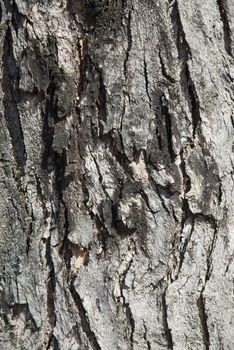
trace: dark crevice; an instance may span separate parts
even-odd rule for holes
[[[75,280],[74,277],[71,281],[69,289],[76,306],[78,310],[81,321],[81,325],[82,329],[85,333],[93,349],[94,350],[101,350],[101,348],[94,333],[91,328],[88,316],[82,302],[82,300],[80,296],[76,290],[74,284]]]
[[[110,236],[109,232],[105,225],[104,224],[103,218],[101,219],[98,214],[94,214],[91,212],[90,214],[92,219],[95,221],[96,227],[98,231],[99,235],[99,238],[104,254],[107,250],[107,241]]]
[[[191,224],[191,229],[189,234],[188,237],[186,237],[182,247],[179,252],[179,262],[177,274],[175,278],[175,280],[177,279],[179,275],[182,268],[185,257],[185,253],[186,253],[189,242],[194,230],[195,220],[191,212],[186,210],[185,212],[183,207],[183,213],[184,217],[181,219],[183,220],[181,228],[181,234],[183,231],[183,229],[186,221],[186,223],[190,222]]]
[[[47,283],[47,313],[48,321],[51,327],[50,340],[53,334],[53,330],[56,324],[56,319],[55,306],[54,299],[55,301],[56,282],[54,266],[51,250],[51,236],[49,236],[49,237],[46,241],[46,260],[49,271]]]
[[[226,0],[217,0],[217,4],[219,9],[220,14],[220,18],[223,24],[223,29],[224,43],[225,49],[228,55],[230,55],[232,58],[232,47],[231,30],[227,13],[227,5]]]
[[[233,115],[230,116],[231,120],[231,122],[233,129],[234,127],[234,119]]]
[[[130,52],[132,48],[132,39],[131,26],[132,14],[132,10],[130,10],[128,15],[127,26],[127,47],[126,56],[124,62],[124,74],[126,80],[127,78],[127,68],[129,57]]]
[[[13,317],[16,317],[22,313],[25,315],[25,322],[27,327],[34,333],[38,331],[39,331],[39,329],[37,325],[35,320],[30,312],[30,310],[28,304],[28,303],[21,304],[19,303],[13,303],[15,304],[11,307],[10,308],[12,311]]]
[[[126,269],[122,275],[120,277],[120,291],[123,302],[123,307],[124,305],[127,320],[128,324],[130,327],[130,333],[129,337],[130,343],[130,349],[133,350],[134,342],[133,335],[134,337],[135,328],[135,324],[134,317],[133,317],[131,309],[128,302],[127,302],[123,292],[123,290],[127,288],[125,284],[125,282],[126,276],[132,264],[133,260],[134,259],[131,259]]]
[[[83,93],[85,89],[86,79],[86,73],[89,63],[88,49],[88,45],[87,38],[83,40],[83,48],[81,45],[79,40],[77,44],[77,49],[79,57],[80,62],[79,69],[79,76],[78,93],[79,99],[81,98]]]
[[[145,88],[149,103],[150,108],[152,108],[151,98],[149,92],[149,84],[148,73],[146,61],[145,56],[144,57],[144,72],[145,84]]]
[[[173,350],[173,341],[172,337],[171,330],[168,325],[167,314],[166,294],[166,291],[164,291],[164,293],[162,295],[162,306],[163,322],[164,330],[168,345],[168,349]]]
[[[26,254],[28,258],[30,248],[31,246],[31,238],[33,231],[33,225],[32,223],[35,219],[33,218],[32,217],[32,222],[31,221],[29,225],[29,228],[26,241]]]
[[[177,272],[175,276],[174,280],[178,279],[185,258],[185,254],[187,250],[188,244],[190,240],[192,234],[194,230],[195,220],[200,218],[200,214],[193,214],[190,209],[189,207],[189,203],[186,197],[186,194],[190,191],[191,187],[191,181],[186,171],[186,160],[185,158],[183,148],[180,154],[180,167],[182,175],[182,182],[183,180],[182,187],[183,185],[181,196],[182,194],[182,215],[180,225],[180,236],[182,235],[186,224],[192,225],[191,226],[190,232],[189,234],[185,239],[180,249],[176,248],[179,250],[179,260]],[[177,237],[175,237],[172,246],[174,251],[176,244]]]
[[[66,206],[64,201],[62,199],[61,203],[63,204],[64,215],[63,234],[62,244],[59,250],[59,254],[62,256],[63,256],[66,266],[67,270],[70,271],[70,264],[72,256],[72,251],[69,240],[68,239],[69,229],[69,225],[68,210]]]
[[[123,122],[126,110],[126,105],[125,96],[124,99],[123,106],[122,110],[120,122],[120,125],[119,130],[121,134],[123,130]]]
[[[219,179],[219,183],[218,196],[218,204],[221,205],[222,201],[223,194],[222,187],[222,181],[223,180]]]
[[[115,230],[119,236],[123,237],[126,236],[131,236],[133,233],[134,235],[135,230],[134,228],[130,228],[126,225],[123,222],[119,217],[118,210],[118,204],[113,202],[112,205],[111,212],[112,210],[112,225]]]
[[[187,248],[189,242],[194,229],[195,222],[195,218],[194,214],[190,210],[188,201],[186,197],[186,194],[190,191],[191,187],[191,181],[186,171],[186,163],[183,148],[180,154],[180,156],[181,164],[180,162],[181,173],[182,171],[183,182],[182,186],[183,186],[182,208],[182,213],[180,233],[181,235],[187,222],[191,225],[190,235],[186,238],[179,255],[180,257],[177,275],[176,275],[175,279],[177,279],[181,270],[184,261],[185,255]]]
[[[130,162],[125,153],[124,150],[123,142],[121,133],[117,133],[113,135],[112,136],[112,131],[111,131],[106,134],[98,138],[107,146],[113,157],[119,164],[124,170],[126,174],[129,178],[133,178],[133,172],[130,166],[129,165]]]
[[[16,62],[13,52],[13,41],[11,31],[9,26],[8,28],[5,37],[3,49],[3,56],[2,60],[3,68],[3,77],[2,84],[4,95],[3,99],[4,111],[4,115],[7,125],[12,142],[13,149],[16,162],[21,173],[23,176],[26,162],[26,152],[20,118],[20,114],[18,108],[18,104],[20,100],[19,87],[19,82],[20,78],[19,69]]]
[[[53,198],[56,209],[55,220],[58,230],[62,237],[61,248],[60,246],[59,252],[64,258],[67,269],[69,270],[70,268],[71,251],[68,239],[69,227],[69,215],[65,200],[64,199],[64,192],[66,185],[65,173],[67,162],[67,157],[66,150],[63,148],[60,154],[53,149],[54,133],[54,124],[59,122],[58,113],[57,78],[56,73],[56,62],[54,62],[54,66],[49,73],[50,79],[50,83],[47,89],[47,98],[44,116],[42,137],[44,142],[44,151],[42,159],[42,168],[48,172],[53,174],[54,186],[54,193]],[[54,44],[54,48],[56,51],[56,43],[51,42]]]
[[[157,211],[155,211],[151,208],[149,203],[149,199],[147,195],[142,188],[140,191],[141,196],[143,199],[146,205],[149,210],[153,215],[157,213]]]
[[[146,344],[147,344],[147,349],[150,350],[151,350],[151,345],[147,338],[147,328],[144,321],[143,322],[143,326],[145,331],[143,336]]]
[[[62,154],[58,154],[57,152],[54,152],[53,157],[54,157],[55,177],[54,182],[55,188],[55,192],[57,195],[57,211],[55,216],[55,220],[58,227],[58,230],[62,237],[61,247],[60,245],[59,253],[64,259],[66,265],[67,271],[70,271],[70,263],[72,255],[72,251],[68,237],[70,230],[69,218],[69,214],[65,199],[64,200],[65,178],[65,174],[67,162],[65,149],[64,148]],[[69,278],[69,273],[68,276]]]
[[[125,303],[126,315],[127,319],[131,329],[130,338],[130,349],[133,349],[134,343],[134,339],[133,339],[135,328],[135,323],[131,310],[131,308],[130,308],[128,303]]]
[[[198,125],[201,120],[200,115],[200,105],[196,90],[193,82],[191,78],[190,73],[188,66],[189,65],[186,65],[185,72],[185,76],[187,80],[187,85],[189,96],[189,98],[191,106],[190,106],[192,118],[193,126],[193,138],[195,138]]]
[[[99,74],[99,93],[97,103],[98,113],[99,119],[105,122],[107,121],[107,117],[106,100],[106,90],[103,79],[103,74],[101,70],[96,68]]]
[[[42,159],[42,168],[50,172],[54,169],[54,154],[52,146],[53,145],[54,131],[54,125],[55,121],[57,118],[57,110],[55,104],[54,106],[55,85],[54,81],[54,77],[51,77],[51,81],[47,90],[47,95],[48,97],[45,110],[43,124],[42,136],[44,144],[44,151]]]
[[[176,157],[173,147],[172,134],[172,125],[171,116],[169,112],[168,106],[165,103],[164,99],[161,98],[160,102],[161,112],[165,119],[165,124],[167,139],[168,151],[171,162],[175,162],[174,161]]]
[[[57,57],[57,46],[56,39],[52,37],[48,37],[48,42],[50,53],[48,61],[48,68],[47,77],[49,80],[49,84],[46,90],[46,98],[45,109],[43,115],[43,120],[42,137],[44,145],[44,150],[42,158],[42,169],[46,170],[49,173],[56,169],[56,164],[55,154],[53,149],[54,129],[54,125],[59,122],[58,111],[58,99],[57,88],[59,76],[58,74]],[[44,62],[44,59],[41,61]]]
[[[189,216],[193,216],[189,208],[189,204],[187,199],[186,198],[186,194],[190,191],[191,187],[191,180],[186,171],[186,162],[183,149],[182,148],[180,155],[180,167],[183,179],[183,185],[182,183],[183,189],[182,208],[183,216],[182,214],[181,227],[181,231],[183,231],[184,225],[186,221]]]
[[[60,350],[60,349],[58,341],[54,335],[55,334],[51,334],[49,340],[48,344],[46,348],[46,350],[50,350],[51,349],[56,350]]]
[[[18,35],[18,32],[21,20],[23,16],[19,13],[17,5],[15,1],[13,0],[12,7],[12,18],[11,22],[17,35]]]
[[[212,225],[214,232],[212,242],[210,248],[208,252],[207,261],[207,269],[205,278],[205,282],[207,282],[210,278],[212,271],[212,257],[215,247],[218,236],[218,225],[215,219],[210,219],[210,224]]]
[[[210,346],[210,339],[208,327],[207,322],[207,316],[205,308],[204,297],[203,299],[203,294],[201,293],[197,301],[197,305],[201,324],[202,331],[204,344],[205,344],[205,349],[208,350],[209,350]]]
[[[160,61],[162,74],[164,78],[169,81],[169,83],[173,84],[175,83],[175,79],[173,78],[167,73],[165,65],[163,61],[160,49],[159,50],[159,59]]]
[[[12,2],[8,0],[3,0],[3,3],[5,7],[6,12],[9,13],[11,10]]]
[[[30,248],[31,245],[30,238],[29,236],[26,240],[26,254],[28,257]]]
[[[181,85],[188,103],[190,110],[192,119],[193,127],[193,138],[195,138],[199,124],[201,123],[200,110],[199,100],[197,94],[194,83],[192,80],[189,68],[188,60],[192,58],[190,47],[186,39],[181,20],[177,0],[173,1],[173,9],[171,15],[171,20],[173,25],[173,29],[176,43],[178,52],[178,56],[181,62],[181,72],[180,76],[181,80]]]
[[[156,135],[158,143],[158,147],[160,151],[163,151],[162,140],[162,138],[160,134],[158,126],[156,128]]]

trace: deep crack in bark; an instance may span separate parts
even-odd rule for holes
[[[91,328],[88,316],[82,302],[82,300],[80,296],[76,290],[74,284],[75,280],[74,277],[71,281],[69,288],[70,291],[73,299],[78,310],[81,319],[81,323],[82,329],[85,333],[93,349],[94,350],[101,350],[101,348],[94,333]]]
[[[162,295],[162,304],[163,322],[165,332],[165,336],[167,340],[168,345],[168,349],[173,350],[173,341],[172,337],[171,330],[168,325],[167,314],[166,294],[166,293],[166,289]]]
[[[202,331],[204,344],[205,344],[205,349],[208,350],[209,350],[210,346],[210,339],[208,327],[207,322],[207,316],[205,308],[205,304],[203,294],[201,293],[197,301],[197,305],[201,324]]]
[[[48,321],[49,323],[51,328],[48,342],[47,347],[47,349],[49,349],[53,336],[53,330],[56,324],[56,317],[55,306],[54,299],[55,301],[56,281],[54,267],[54,265],[51,252],[51,234],[46,240],[46,260],[49,271],[47,283],[47,313]]]
[[[129,10],[127,24],[127,45],[126,56],[124,62],[124,76],[127,81],[127,68],[129,57],[130,52],[132,47],[132,39],[131,26],[132,14],[132,10],[133,9]]]
[[[223,31],[224,43],[225,49],[228,55],[232,57],[232,45],[231,30],[227,12],[227,5],[226,0],[217,0],[217,4],[219,9],[220,14],[220,18],[223,24]]]
[[[19,70],[13,51],[13,40],[11,30],[9,25],[5,35],[3,50],[2,63],[3,67],[2,86],[4,94],[3,99],[4,111],[4,115],[11,139],[15,158],[17,164],[21,175],[24,175],[24,171],[26,163],[26,148],[25,148],[23,131],[21,125],[20,115],[19,111],[18,104],[20,100],[19,87],[19,81],[20,79]]]
[[[174,30],[174,34],[178,52],[181,63],[181,86],[184,91],[185,96],[188,102],[191,114],[193,126],[193,137],[194,139],[197,133],[197,129],[201,123],[200,110],[200,105],[198,97],[193,80],[192,80],[188,62],[192,56],[191,52],[190,47],[186,39],[179,12],[178,4],[177,0],[173,1],[173,10],[171,14],[171,19],[173,26]]]

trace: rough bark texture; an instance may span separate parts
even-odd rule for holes
[[[234,295],[233,291],[234,205],[233,169],[234,99],[234,0],[172,0],[66,0],[0,0],[1,7],[0,44],[1,65],[0,104],[0,172],[0,349],[99,350],[188,350],[234,350]]]

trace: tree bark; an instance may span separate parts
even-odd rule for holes
[[[0,194],[0,348],[6,350],[42,349],[53,350],[161,350],[165,349],[182,350],[234,350],[233,326],[234,314],[233,282],[234,264],[233,258],[234,228],[233,144],[234,124],[233,106],[234,96],[234,8],[232,0],[181,1],[145,0],[0,0],[1,32],[0,169],[1,173]]]

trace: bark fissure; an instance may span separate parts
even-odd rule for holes
[[[54,105],[55,85],[54,81],[54,77],[52,75],[50,83],[47,90],[47,94],[48,98],[46,102],[45,112],[43,116],[43,126],[42,137],[44,144],[44,151],[42,161],[42,168],[47,171],[50,172],[54,169],[54,152],[52,147],[53,143],[54,133],[54,122],[57,118],[57,111]]]
[[[218,201],[219,205],[221,205],[223,197],[222,182],[221,178],[219,178],[219,182],[218,197]]]
[[[191,78],[191,75],[187,64],[185,71],[185,75],[187,80],[188,91],[191,105],[191,111],[193,126],[193,138],[197,137],[196,136],[197,129],[201,121],[200,112],[200,105],[199,101],[195,87],[194,83]]]
[[[229,21],[228,17],[226,0],[217,0],[217,3],[220,14],[220,18],[223,24],[223,28],[224,46],[226,51],[228,55],[232,57],[232,45],[231,30]]]
[[[161,112],[165,119],[165,124],[167,140],[168,147],[168,151],[171,162],[173,163],[176,157],[173,147],[172,134],[173,136],[172,129],[172,118],[169,112],[168,106],[167,106],[165,98],[161,98],[160,102]]]
[[[187,41],[181,20],[180,15],[178,4],[177,0],[173,1],[173,9],[171,15],[171,20],[173,25],[175,38],[178,52],[178,55],[181,62],[181,71],[180,75],[181,79],[181,86],[184,91],[185,96],[188,102],[188,106],[189,106],[192,119],[193,129],[193,138],[196,138],[197,128],[201,122],[200,111],[200,105],[197,93],[195,87],[195,85],[192,79],[191,74],[189,67],[189,60],[191,60],[192,56],[191,52],[190,47]]]
[[[173,350],[173,342],[171,330],[168,325],[167,312],[167,306],[168,308],[166,301],[166,290],[165,290],[162,295],[162,305],[163,321],[165,337],[166,337],[168,345],[168,349]]]
[[[199,297],[197,301],[197,304],[201,326],[203,336],[203,340],[205,345],[205,349],[208,350],[210,349],[210,336],[209,329],[207,321],[208,318],[205,306],[205,300],[203,295],[206,285],[207,282],[210,278],[212,271],[212,257],[215,247],[217,239],[218,231],[218,225],[217,221],[213,218],[209,217],[204,217],[202,214],[201,217],[203,217],[206,222],[208,221],[212,227],[214,231],[213,237],[212,240],[208,253],[206,261],[207,265],[207,269],[205,277],[204,285],[202,289]]]
[[[15,303],[12,307],[12,312],[15,317],[23,313],[24,315],[25,313],[25,320],[27,324],[32,330],[33,333],[39,330],[39,329],[31,313],[29,308],[28,303],[23,303],[25,304],[19,303]]]
[[[133,350],[134,346],[134,340],[135,322],[131,309],[128,302],[126,300],[123,290],[126,289],[127,291],[127,288],[125,284],[125,279],[128,272],[131,267],[133,260],[134,259],[131,259],[127,266],[127,267],[124,272],[120,277],[120,289],[121,295],[123,302],[123,306],[125,310],[127,320],[130,330],[130,334],[129,338],[130,342],[130,349]]]
[[[152,108],[152,103],[149,91],[149,82],[148,73],[146,59],[144,54],[144,72],[145,84],[145,88],[149,103],[150,109]]]
[[[81,298],[74,285],[75,280],[74,277],[71,281],[69,288],[71,294],[75,304],[79,312],[79,314],[81,321],[81,325],[82,329],[86,335],[93,349],[94,350],[101,350],[101,346],[100,346],[96,337],[95,334],[92,329],[85,309]]]
[[[11,9],[12,15],[12,23],[14,27],[16,33],[18,36],[18,32],[21,19],[23,17],[19,12],[18,7],[15,1],[16,0],[13,0],[12,5],[12,11]]]
[[[97,67],[96,69],[99,74],[99,94],[97,104],[99,115],[99,119],[104,121],[105,122],[107,121],[107,117],[106,102],[106,89],[104,83],[102,74],[103,74],[101,70],[97,70]]]
[[[31,222],[29,224],[28,233],[27,231],[26,247],[26,253],[27,257],[29,255],[29,251],[31,246],[31,239],[33,232],[33,223],[35,222],[35,218],[33,214],[33,211],[31,211]]]
[[[153,187],[153,189],[154,187],[159,198],[163,208],[168,215],[169,215],[170,217],[171,213],[169,209],[165,203],[164,199],[163,198],[163,194],[161,190],[160,189],[160,185],[156,183],[154,182],[156,181],[152,181]],[[164,190],[163,191],[164,193]]]
[[[53,336],[54,338],[53,331],[53,330],[56,325],[56,313],[54,299],[55,299],[56,287],[56,280],[54,266],[51,250],[51,234],[46,240],[45,245],[46,243],[46,259],[47,265],[49,269],[47,284],[47,314],[48,320],[50,327],[50,332],[46,349],[49,349]]]
[[[147,345],[147,349],[149,350],[153,349],[151,347],[151,345],[148,339],[147,338],[147,328],[144,321],[143,322],[143,326],[145,331],[143,337],[144,335],[144,339]]]
[[[19,89],[19,81],[20,77],[19,73],[19,69],[16,62],[13,51],[13,40],[10,27],[8,26],[5,36],[2,59],[3,69],[2,85],[4,93],[3,101],[4,109],[4,115],[7,125],[12,142],[12,145],[16,161],[21,175],[23,175],[27,157],[25,148],[23,131],[22,129],[18,104],[20,100]]]
[[[128,64],[130,52],[132,48],[132,34],[131,29],[132,13],[132,9],[131,9],[128,14],[127,25],[127,43],[126,58],[125,56],[123,67],[124,65],[124,74],[125,80],[127,80],[127,76]]]
[[[162,74],[165,79],[168,80],[169,83],[174,84],[176,82],[174,78],[171,77],[168,73],[166,69],[166,67],[163,61],[162,55],[160,49],[159,50],[159,59],[161,67]]]
[[[210,219],[210,221],[214,231],[210,248],[209,249],[207,259],[207,270],[205,278],[205,282],[207,282],[210,278],[212,271],[212,258],[216,244],[218,236],[218,222],[214,219]],[[205,289],[205,286],[204,287]]]
[[[234,118],[232,114],[230,118],[231,118],[231,122],[233,129],[234,127]]]
[[[195,221],[195,217],[193,213],[191,211],[189,207],[189,203],[186,197],[186,194],[190,191],[191,187],[191,181],[186,171],[186,161],[184,153],[184,152],[183,148],[180,153],[180,166],[182,177],[183,182],[182,185],[183,186],[181,196],[182,194],[182,215],[180,225],[180,238],[183,233],[185,226],[187,223],[191,225],[191,229],[189,234],[188,237],[186,237],[184,242],[179,250],[179,261],[177,273],[174,280],[178,279],[180,272],[182,268],[185,257],[185,255],[187,248],[189,242],[194,229]],[[175,247],[175,243],[176,237],[175,237],[173,245],[173,247]]]
[[[93,214],[91,211],[91,219],[92,217],[95,221],[95,224],[97,229],[99,233],[99,239],[101,243],[102,249],[104,251],[104,255],[107,251],[107,241],[110,236],[111,236],[107,228],[104,223],[103,218],[101,220],[100,215],[96,214]]]
[[[57,205],[56,222],[58,226],[58,230],[61,231],[62,239],[61,248],[60,246],[59,252],[63,257],[66,264],[67,269],[70,270],[71,251],[69,242],[68,237],[70,229],[69,220],[69,213],[68,208],[66,202],[64,198],[65,178],[65,174],[67,162],[66,157],[66,152],[64,149],[62,155],[61,155],[54,151],[55,178],[54,180],[55,182],[55,188],[57,195]],[[60,227],[60,218],[61,214],[63,218],[62,223],[62,227]]]
[[[207,321],[207,316],[205,307],[205,303],[204,298],[202,293],[201,293],[197,301],[197,304],[201,326],[205,348],[207,350],[209,350],[210,346],[210,338]]]

